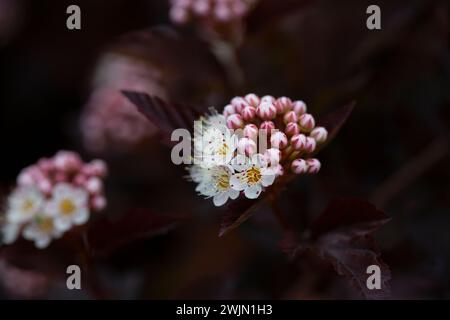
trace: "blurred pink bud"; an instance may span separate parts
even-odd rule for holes
[[[244,122],[241,115],[237,114],[231,114],[227,119],[227,127],[231,129],[235,129],[242,128],[244,124]]]
[[[291,145],[294,149],[295,150],[299,151],[304,149],[306,144],[307,137],[303,134],[295,134],[291,139]]]
[[[97,177],[93,177],[91,178],[85,182],[85,187],[87,191],[91,194],[97,194],[101,193],[103,189],[103,185],[102,181],[98,178]]]
[[[265,160],[269,162],[271,165],[272,166],[278,165],[280,163],[281,157],[281,152],[279,149],[271,148],[269,150],[268,148],[264,154],[264,156]]]
[[[59,170],[68,171],[72,171],[79,170],[82,165],[82,162],[80,158],[76,153],[68,151],[61,151],[56,154],[56,155],[54,159],[54,166]]]
[[[230,105],[225,106],[223,113],[224,116],[227,117],[231,115],[231,114],[235,114],[236,112],[235,107],[233,105],[229,104]]]
[[[261,101],[261,102],[257,109],[257,113],[259,117],[263,120],[270,120],[275,118],[276,116],[276,109],[272,102],[265,101]]]
[[[274,148],[280,149],[284,149],[287,145],[288,144],[288,140],[286,136],[283,132],[277,131],[272,134],[270,139],[271,145]]]
[[[243,132],[244,136],[244,137],[249,138],[255,140],[257,139],[258,133],[258,127],[254,124],[247,124],[244,128]]]
[[[48,179],[40,179],[37,184],[38,189],[43,193],[46,194],[50,194],[52,190],[52,185]]]
[[[83,173],[82,175],[81,173],[76,175],[73,181],[75,185],[80,186],[84,186],[87,180],[87,178]]]
[[[303,174],[308,172],[308,165],[306,161],[302,159],[297,159],[293,161],[291,165],[291,170],[296,174]]]
[[[27,170],[23,170],[19,175],[17,179],[17,184],[21,186],[30,186],[34,184],[34,181],[33,177]]]
[[[321,164],[319,160],[317,159],[307,159],[306,161],[308,168],[308,173],[315,174],[319,172],[321,167]]]
[[[231,103],[234,107],[235,108],[235,112],[240,113],[245,107],[249,105],[245,99],[241,97],[236,97],[232,99]]]
[[[272,131],[275,130],[275,126],[274,122],[270,121],[265,121],[261,123],[260,128],[261,130],[265,130],[269,136],[270,133],[271,134]]]
[[[200,15],[200,16],[205,15],[209,12],[210,8],[209,1],[207,0],[198,0],[194,2],[192,6],[192,9],[195,14]]]
[[[89,164],[86,165],[90,170],[89,169],[90,173],[88,174],[100,177],[106,177],[108,170],[107,163],[102,160],[94,160],[89,163]]]
[[[239,140],[238,145],[238,151],[240,154],[244,154],[250,156],[256,153],[257,149],[257,145],[256,144],[252,139],[247,138],[243,138]]]
[[[257,108],[260,103],[260,99],[256,94],[250,93],[252,94],[247,94],[245,97],[245,99],[252,107]]]
[[[300,101],[294,101],[293,104],[293,110],[296,114],[300,116],[301,115],[306,113],[307,109],[306,104],[302,101],[298,100]]]
[[[92,198],[91,203],[92,208],[96,211],[100,211],[104,209],[106,207],[107,203],[106,198],[102,196],[96,196]]]
[[[221,21],[229,21],[232,17],[232,13],[230,9],[226,3],[219,2],[216,6],[214,12],[217,19]]]
[[[286,113],[283,118],[285,124],[292,123],[297,123],[298,121],[298,116],[294,111],[290,111]]]
[[[292,101],[290,98],[284,97],[280,97],[282,98],[277,99],[275,103],[275,104],[277,111],[278,114],[282,114],[292,109]]]
[[[315,125],[315,121],[314,117],[310,114],[304,114],[300,116],[299,122],[301,129],[307,132],[309,132],[314,129]]]
[[[307,153],[311,153],[315,151],[316,147],[316,142],[313,138],[309,137],[306,138],[306,142],[304,148],[304,149]]]
[[[54,169],[54,164],[52,160],[45,158],[43,158],[38,161],[38,167],[43,171],[48,173],[50,171]]]
[[[59,182],[58,183],[62,182],[66,182],[67,180],[67,176],[65,172],[63,171],[59,172],[57,172],[54,177],[55,182]]]
[[[291,137],[292,136],[299,134],[300,130],[298,123],[291,122],[287,124],[285,130],[286,135]]]
[[[255,119],[254,118],[256,114],[256,109],[254,107],[250,106],[246,106],[241,112],[242,117],[245,121],[249,121],[253,119]]]
[[[328,133],[326,129],[323,127],[317,127],[310,133],[310,137],[314,138],[317,143],[322,143],[326,141],[328,137]]]
[[[186,23],[189,19],[189,17],[188,13],[186,9],[180,6],[173,6],[170,11],[170,16],[171,20],[175,22],[175,23],[182,24]]]

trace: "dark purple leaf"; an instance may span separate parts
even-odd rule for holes
[[[391,273],[388,267],[380,257],[380,253],[371,235],[389,220],[385,214],[366,201],[353,198],[333,200],[325,210],[313,223],[310,236],[306,239],[301,239],[292,233],[287,234],[280,244],[283,250],[288,253],[291,257],[295,257],[309,250],[321,258],[331,263],[338,274],[345,276],[354,287],[367,299],[380,299],[388,297],[390,293],[390,285]],[[367,268],[372,265],[379,266],[381,271],[381,289],[369,290],[366,284],[368,277]]]
[[[159,214],[155,214],[146,210],[133,210],[126,214],[115,220],[111,220],[106,217],[96,222],[89,230],[87,240],[92,255],[105,256],[135,241],[161,235],[166,233],[175,227],[184,217],[179,215]]]
[[[174,129],[184,128],[192,132],[194,125],[194,121],[198,119],[204,112],[203,108],[188,105],[184,105],[176,103],[169,103],[156,96],[150,96],[147,94],[142,92],[122,91],[125,97],[127,97],[150,122],[159,129],[164,144],[171,146],[173,142],[169,140]]]

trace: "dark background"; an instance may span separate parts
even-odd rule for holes
[[[249,17],[247,35],[238,57],[246,79],[243,88],[233,89],[218,62],[212,62],[208,71],[219,84],[207,102],[221,107],[234,96],[253,92],[263,95],[286,96],[306,101],[311,112],[320,116],[350,101],[356,101],[356,108],[338,137],[319,155],[323,168],[318,176],[301,178],[290,184],[285,196],[294,195],[295,203],[285,203],[289,210],[302,210],[315,217],[333,197],[354,196],[368,200],[393,218],[377,235],[383,258],[391,266],[393,298],[450,298],[450,195],[449,136],[450,114],[450,15],[448,2],[435,0],[374,1],[304,1],[298,0],[299,6],[287,13],[280,13],[273,19],[265,16],[275,12],[258,11]],[[94,154],[88,152],[80,141],[78,119],[91,91],[90,80],[100,55],[124,33],[164,25],[176,29],[205,50],[206,45],[197,37],[194,29],[170,26],[167,2],[162,0],[17,1],[17,19],[11,19],[14,28],[0,47],[0,189],[5,197],[20,170],[43,156],[50,156],[60,149],[75,149],[88,159],[95,157],[103,158],[112,166],[108,182],[109,214],[117,214],[129,207],[145,207],[155,212],[187,214],[190,218],[168,234],[136,243],[97,264],[98,274],[111,287],[115,297],[142,298],[359,298],[358,294],[341,278],[325,267],[318,271],[312,266],[299,268],[288,260],[278,248],[279,230],[265,210],[227,237],[217,238],[220,211],[194,194],[194,185],[182,179],[186,172],[170,163],[169,151],[152,139],[132,150]],[[175,80],[168,81],[170,99],[192,103],[205,102],[201,76],[189,68],[188,54],[181,49],[170,53],[185,63]],[[82,12],[82,31],[66,30],[66,7],[71,4],[80,5]],[[382,8],[382,30],[371,31],[366,28],[366,7],[375,3]],[[73,297],[53,283],[51,291],[42,296],[52,298]],[[18,297],[4,290],[4,297]],[[195,78],[197,88],[189,82]]]

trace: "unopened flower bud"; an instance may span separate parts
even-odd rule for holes
[[[265,101],[261,101],[261,102],[257,109],[257,113],[260,118],[264,120],[270,120],[275,118],[277,112],[275,107],[271,102]]]
[[[275,170],[275,175],[278,177],[284,175],[284,169],[282,165],[280,164],[278,164]]]
[[[255,94],[247,94],[245,97],[245,99],[252,107],[257,108],[260,103],[260,98]]]
[[[306,144],[307,137],[303,134],[295,134],[291,139],[291,145],[294,149],[295,150],[299,151],[304,149]]]
[[[54,165],[58,170],[69,171],[74,171],[80,169],[82,162],[80,158],[76,153],[67,151],[61,151],[56,154],[56,155],[54,159]]]
[[[91,203],[92,208],[96,211],[100,211],[103,210],[106,206],[107,205],[107,201],[105,197],[101,196],[96,196],[92,198]]]
[[[293,123],[297,123],[299,118],[298,117],[298,116],[294,111],[290,111],[286,113],[283,118],[285,124],[287,124],[291,122]]]
[[[102,181],[98,178],[97,177],[93,177],[91,178],[85,182],[85,187],[87,191],[91,194],[97,194],[101,193],[103,189],[103,185]]]
[[[224,116],[227,117],[231,115],[231,114],[235,114],[236,112],[235,107],[233,105],[229,104],[230,105],[225,106],[223,113]]]
[[[243,132],[244,136],[244,137],[249,138],[255,140],[257,139],[258,133],[258,127],[254,124],[247,124],[244,128]]]
[[[104,178],[108,173],[108,167],[106,163],[102,160],[93,160],[89,164],[85,165],[89,168],[90,173],[88,174],[91,175]]]
[[[275,103],[275,106],[278,114],[282,114],[292,109],[292,101],[290,98],[284,97],[280,97],[282,98],[277,99]]]
[[[241,115],[239,114],[231,114],[227,119],[227,127],[230,129],[235,129],[242,128],[244,124],[244,122]]]
[[[321,167],[321,164],[319,160],[317,159],[307,159],[306,161],[308,168],[308,173],[315,174],[319,172]]]
[[[272,134],[270,139],[271,145],[274,148],[280,149],[284,149],[287,145],[288,144],[288,140],[286,136],[283,132],[277,131]]]
[[[273,96],[267,95],[265,97],[264,95],[261,99],[261,102],[259,103],[267,102],[273,104],[275,104],[276,100]]]
[[[197,1],[193,2],[192,7],[193,12],[198,15],[201,16],[205,15],[209,12],[210,8],[210,4],[209,4],[208,0],[199,0],[201,1]]]
[[[304,114],[300,116],[299,122],[300,126],[303,131],[309,132],[314,129],[315,125],[315,121],[314,117],[310,114]]]
[[[256,109],[254,107],[250,106],[246,106],[241,112],[242,117],[245,121],[249,121],[253,119],[255,117],[256,113]]]
[[[285,130],[286,135],[291,137],[295,135],[299,134],[300,130],[298,123],[291,122],[287,124]]]
[[[291,165],[291,170],[296,174],[303,174],[308,172],[308,166],[306,161],[302,159],[297,159],[293,161]]]
[[[306,142],[304,148],[304,149],[307,153],[311,153],[315,151],[316,147],[316,142],[313,138],[309,137],[306,138]]]
[[[264,154],[264,157],[267,162],[270,163],[271,166],[274,166],[279,164],[281,159],[281,152],[279,149],[271,148],[269,150],[268,148]]]
[[[323,143],[327,140],[328,134],[327,130],[323,127],[317,127],[310,133],[310,137],[314,138],[315,140],[318,144]]]
[[[274,129],[275,129],[275,125],[274,122],[270,121],[265,121],[261,123],[260,128],[261,130],[265,130],[269,136]]]
[[[238,145],[238,151],[240,154],[244,154],[250,156],[256,153],[257,149],[257,145],[256,144],[252,139],[247,138],[243,138],[239,140]]]
[[[302,101],[298,100],[300,101],[294,101],[293,104],[293,110],[296,114],[300,116],[301,115],[306,113],[307,109],[306,104]]]
[[[241,97],[236,97],[232,99],[231,104],[234,106],[235,110],[237,113],[241,113],[241,112],[245,107],[249,105],[245,99]]]

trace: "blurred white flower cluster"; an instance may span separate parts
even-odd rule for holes
[[[196,190],[202,195],[212,199],[215,205],[220,206],[226,203],[229,199],[236,199],[242,193],[249,199],[257,199],[265,188],[273,184],[276,178],[283,175],[286,169],[296,174],[314,174],[320,170],[321,164],[317,159],[311,157],[319,144],[323,144],[327,140],[328,132],[324,127],[316,127],[314,116],[308,114],[305,103],[301,101],[293,101],[285,96],[277,99],[271,96],[260,97],[254,94],[249,94],[244,97],[236,97],[224,109],[222,115],[215,112],[202,118],[194,127],[194,163],[189,169],[191,179],[198,184]]]
[[[171,0],[172,7],[170,13],[171,19],[176,23],[182,24],[185,23],[194,17],[219,22],[225,23],[240,19],[246,15],[256,1],[254,0]]]
[[[96,160],[85,164],[77,153],[66,151],[60,151],[52,158],[43,158],[36,164],[22,170],[17,179],[17,186],[9,196],[6,205],[6,213],[3,217],[2,230],[3,243],[9,244],[14,242],[21,235],[26,239],[34,242],[37,248],[46,248],[53,239],[61,237],[65,232],[76,226],[85,224],[89,219],[91,212],[99,211],[105,208],[106,202],[103,191],[103,181],[107,173],[107,166],[102,160]]]

